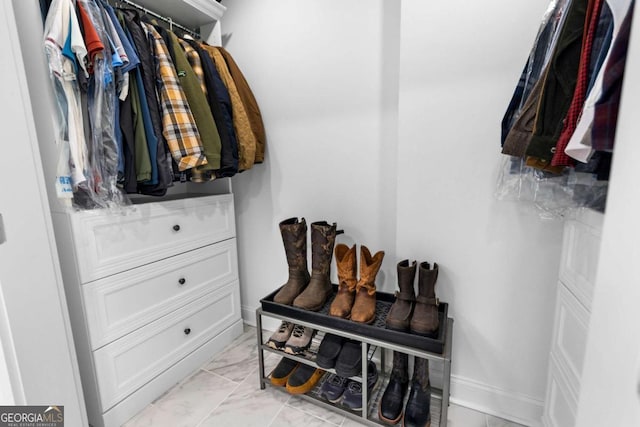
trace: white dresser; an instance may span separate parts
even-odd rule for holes
[[[233,200],[233,194],[216,195],[179,195],[177,199],[133,205],[124,209],[58,213],[53,215],[72,325],[90,423],[95,427],[114,427],[122,424],[171,387],[197,369],[242,332]]]
[[[571,427],[575,425],[576,412],[581,386],[581,378],[587,339],[592,298],[598,263],[603,214],[587,209],[583,209],[576,212],[565,222],[561,263],[555,312],[543,422],[546,427]]]

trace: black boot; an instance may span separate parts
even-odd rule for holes
[[[408,388],[409,379],[408,370],[408,354],[393,351],[393,366],[389,381],[380,402],[379,409],[379,419],[390,424],[397,424],[402,417],[403,402]]]
[[[403,427],[430,427],[431,423],[430,408],[431,391],[429,379],[429,365],[428,360],[416,357],[413,376],[411,383],[411,389],[405,410],[403,421]]]

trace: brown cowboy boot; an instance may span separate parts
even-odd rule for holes
[[[438,332],[439,323],[438,312],[438,302],[435,293],[435,285],[438,275],[438,266],[435,262],[431,270],[429,262],[422,262],[419,267],[418,294],[413,314],[410,323],[410,327],[411,333],[431,337],[436,337]]]
[[[335,255],[338,279],[338,291],[336,296],[330,307],[329,315],[344,318],[349,318],[351,310],[355,297],[355,292],[357,280],[356,245],[350,248],[344,244],[338,244],[335,248]]]
[[[303,291],[310,281],[310,277],[307,265],[307,242],[306,237],[307,229],[306,222],[303,217],[299,223],[297,218],[290,218],[281,222],[279,226],[282,235],[287,261],[289,268],[289,276],[288,280],[282,287],[274,297],[274,302],[286,305],[291,305],[294,299]]]
[[[367,247],[363,245],[361,246],[360,269],[360,277],[356,287],[356,293],[355,302],[351,311],[351,320],[363,323],[373,323],[375,319],[376,293],[375,278],[381,266],[384,255],[384,251],[379,251],[372,257]]]
[[[415,300],[414,283],[416,268],[416,261],[413,261],[410,266],[408,260],[403,260],[397,264],[397,272],[399,292],[395,294],[396,298],[386,318],[386,327],[393,330],[408,331]]]
[[[330,279],[330,268],[333,252],[336,234],[336,224],[330,225],[324,221],[311,223],[311,230],[312,258],[312,271],[310,283],[303,292],[294,299],[293,306],[312,311],[319,311],[323,306],[333,290]]]

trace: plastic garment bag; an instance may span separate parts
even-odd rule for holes
[[[527,166],[524,160],[513,156],[502,156],[498,177],[496,196],[499,200],[524,202],[528,203],[538,211],[540,217],[544,219],[555,219],[564,217],[568,212],[575,208],[586,207],[600,211],[604,211],[608,185],[607,181],[598,180],[596,174],[588,172],[581,172],[571,168],[565,168],[562,174],[555,174]]]
[[[83,61],[86,54],[86,49],[82,40],[79,36],[79,28],[71,0],[53,0],[44,25],[44,45],[57,106],[59,114],[56,124],[57,131],[58,157],[56,184],[57,196],[62,199],[69,199],[73,197],[73,192],[82,189],[89,191],[91,184],[87,178],[88,156],[82,125],[82,115],[79,108],[80,96],[76,75],[78,63]]]
[[[116,141],[114,125],[116,95],[113,68],[111,62],[112,57],[111,49],[100,10],[94,2],[85,0],[77,0],[78,7],[82,7],[91,20],[97,34],[102,42],[103,50],[93,55],[91,59],[91,68],[93,72],[90,77],[88,91],[88,110],[90,122],[91,136],[90,162],[96,203],[103,207],[116,207],[128,203],[128,200],[117,186],[118,172],[118,145]]]

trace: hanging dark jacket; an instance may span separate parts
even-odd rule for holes
[[[588,4],[588,0],[573,0],[569,7],[565,22],[561,30],[555,49],[549,62],[549,67],[539,106],[533,135],[527,149],[526,154],[543,160],[550,161],[555,153],[556,145],[563,127],[563,123],[570,105],[576,85],[578,68],[582,45],[582,41]]]
[[[227,90],[219,76],[212,59],[200,46],[195,40],[186,40],[189,44],[199,55],[205,78],[205,84],[207,88],[207,99],[219,132],[222,146],[221,151],[221,167],[216,173],[216,177],[230,177],[234,175],[238,172],[238,153],[237,142],[231,114],[231,101]]]
[[[142,78],[144,88],[140,88],[140,96],[145,96],[150,114],[153,131],[157,139],[156,162],[158,169],[158,183],[154,185],[139,185],[139,192],[143,194],[161,196],[166,194],[166,189],[173,184],[172,167],[162,132],[161,118],[156,91],[156,76],[153,52],[147,37],[140,24],[140,16],[136,10],[124,9],[122,15],[130,40],[137,52],[140,62],[139,68]]]

